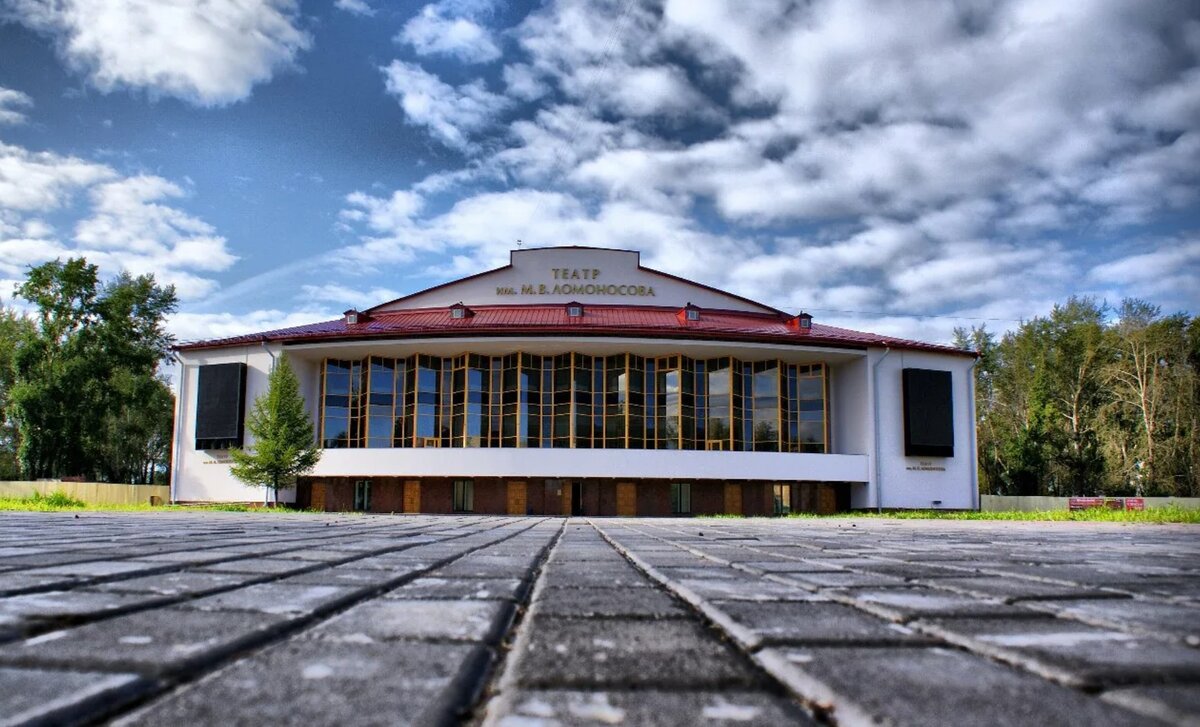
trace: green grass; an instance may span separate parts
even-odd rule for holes
[[[888,511],[881,513],[863,511],[821,515],[806,513],[792,513],[787,518],[858,518],[889,519],[979,520],[990,521],[1062,521],[1140,523],[1179,523],[1200,524],[1200,510],[1182,508],[1175,504],[1138,511],[1109,510],[1100,508],[1077,511],[1060,510],[1032,512],[1010,511],[990,512],[919,510]],[[725,515],[711,517],[738,517]]]
[[[270,508],[256,507],[238,503],[221,503],[201,505],[170,505],[152,506],[148,504],[89,504],[60,491],[47,495],[36,494],[27,498],[0,498],[0,511],[59,512],[101,511],[106,512],[159,512],[170,511],[193,512],[247,512],[281,514],[311,513],[316,511],[297,510],[288,508]]]

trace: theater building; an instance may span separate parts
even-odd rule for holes
[[[284,353],[300,380],[324,455],[314,470],[281,498],[305,508],[389,512],[655,516],[726,513],[760,515],[867,508],[977,508],[972,373],[974,354],[945,346],[851,331],[642,266],[635,251],[564,247],[513,251],[510,264],[312,325],[178,345],[179,383],[172,475],[172,499],[184,502],[261,502],[262,490],[245,486],[230,475],[228,449],[252,446],[243,423],[275,360]]]

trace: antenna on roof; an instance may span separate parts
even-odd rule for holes
[[[523,242],[520,238],[516,240],[517,249],[519,250],[523,248]]]

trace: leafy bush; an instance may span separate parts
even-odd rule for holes
[[[64,491],[60,489],[48,495],[43,495],[37,492],[30,498],[33,502],[41,504],[51,508],[81,508],[86,506],[85,502],[68,494]]]

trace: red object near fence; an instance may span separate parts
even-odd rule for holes
[[[1145,503],[1144,498],[1136,497],[1131,497],[1127,498],[1124,498],[1125,502],[1125,509],[1129,511],[1144,511],[1145,507]]]
[[[1068,503],[1068,507],[1069,511],[1077,511],[1095,508],[1100,508],[1105,506],[1105,498],[1101,497],[1070,497]]]

